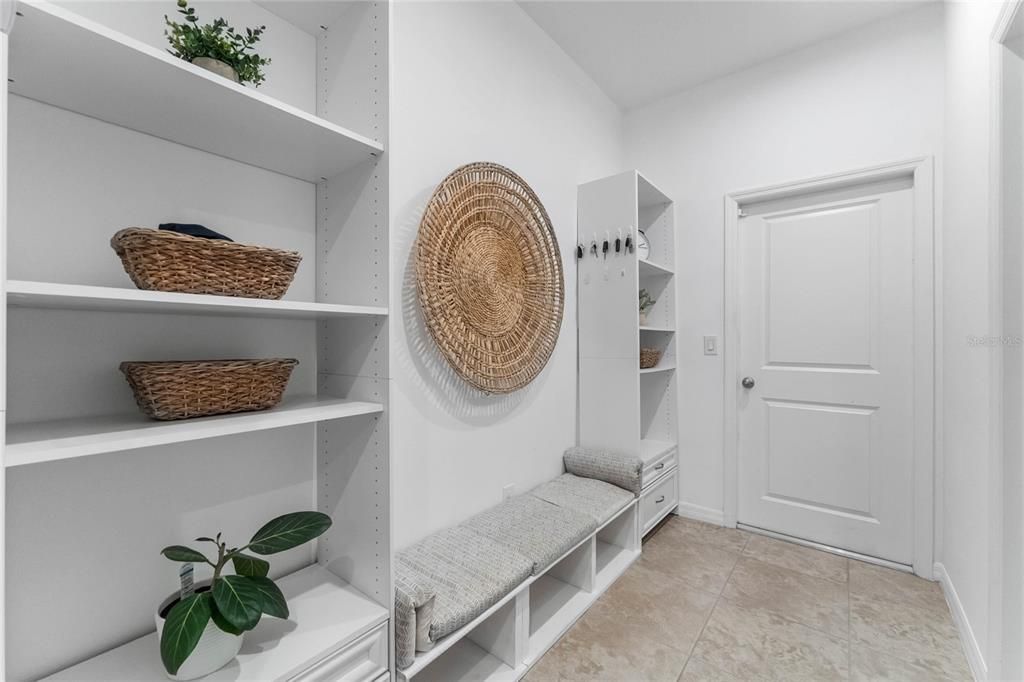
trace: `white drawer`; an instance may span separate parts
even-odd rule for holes
[[[370,682],[388,674],[388,624],[384,623],[343,648],[332,653],[289,679],[289,682]]]
[[[677,483],[678,473],[677,469],[673,469],[655,484],[643,492],[640,499],[640,518],[643,535],[650,530],[673,509],[678,505],[678,488]]]
[[[646,487],[676,465],[676,457],[677,449],[673,447],[650,461],[644,463],[641,476],[641,488]]]

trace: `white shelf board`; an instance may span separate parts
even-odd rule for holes
[[[424,681],[451,682],[457,680],[497,682],[515,682],[525,673],[525,666],[513,668],[479,646],[466,637],[457,642],[413,678],[418,682]]]
[[[157,446],[377,413],[384,411],[381,404],[340,399],[311,397],[284,398],[280,405],[268,410],[174,421],[154,421],[139,412],[123,415],[7,424],[6,466],[11,467],[153,446]]]
[[[675,333],[675,329],[672,327],[666,327],[645,325],[641,325],[639,328],[641,332],[664,333]]]
[[[387,309],[383,307],[318,303],[150,291],[135,289],[14,280],[7,281],[7,304],[12,307],[140,313],[182,314],[300,319],[310,320],[345,317],[387,316]]]
[[[596,549],[596,564],[597,564],[595,589],[599,592],[603,591],[617,579],[635,560],[639,556],[640,552],[621,547],[604,542],[598,539]]]
[[[652,277],[656,276],[663,277],[671,276],[675,273],[670,268],[647,260],[638,260],[640,277]]]
[[[257,628],[245,635],[241,651],[233,663],[203,679],[209,681],[283,679],[309,666],[340,647],[387,621],[388,611],[320,565],[312,565],[276,581],[289,602],[290,617],[286,621],[265,616]],[[62,671],[45,679],[83,682],[117,680],[154,681],[167,679],[160,660],[158,639],[154,632]]]
[[[590,593],[544,573],[530,584],[530,630],[529,647],[531,663],[537,653],[542,654],[556,642],[589,607],[598,596],[597,592]]]
[[[639,456],[643,462],[650,462],[656,459],[663,454],[676,446],[675,442],[650,439],[640,439]]]
[[[676,368],[675,364],[658,365],[652,368],[643,368],[638,370],[640,374],[649,374],[674,371]]]
[[[163,51],[41,0],[18,2],[19,15],[10,36],[10,91],[15,94],[207,152],[311,182],[331,177],[383,151],[382,144],[270,97],[253,88],[241,86],[192,65]]]

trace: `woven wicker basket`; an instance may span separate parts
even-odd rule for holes
[[[138,288],[147,290],[271,299],[281,299],[291,283],[301,259],[299,253],[225,241],[194,237],[165,230],[130,228],[118,231],[111,239],[111,245],[120,258],[127,273]]]
[[[661,359],[662,351],[654,348],[640,348],[640,369],[647,369],[655,367]]]
[[[173,420],[220,414],[268,409],[279,403],[294,366],[299,362],[294,359],[261,359],[253,360],[175,361],[153,362],[122,362],[120,367],[133,391],[138,405],[145,414],[157,420]]]

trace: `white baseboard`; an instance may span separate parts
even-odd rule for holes
[[[937,561],[934,565],[934,575],[942,587],[945,598],[950,610],[970,667],[974,679],[980,681],[988,679],[987,666],[956,590],[943,564]]]
[[[724,514],[722,510],[718,510],[690,503],[680,502],[676,510],[677,515],[696,520],[720,526],[724,526]]]

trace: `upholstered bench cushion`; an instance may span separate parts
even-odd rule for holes
[[[594,518],[599,525],[603,524],[635,498],[634,494],[617,486],[598,480],[581,477],[566,473],[533,489],[529,494],[561,507],[568,508],[582,513]]]
[[[592,448],[573,447],[566,450],[563,456],[563,461],[566,471],[577,476],[606,482],[624,489],[637,495],[641,492],[643,461],[637,456],[612,450]]]
[[[433,643],[468,623],[499,601],[530,576],[534,564],[529,559],[478,533],[462,526],[441,531],[396,554],[395,563],[396,587],[396,657],[399,668],[408,667],[413,661],[416,650],[428,650]]]
[[[598,524],[594,518],[569,508],[561,507],[529,494],[514,497],[495,507],[473,517],[462,525],[493,540],[530,559],[533,563],[533,574],[537,575],[545,570],[556,560],[595,530]]]

